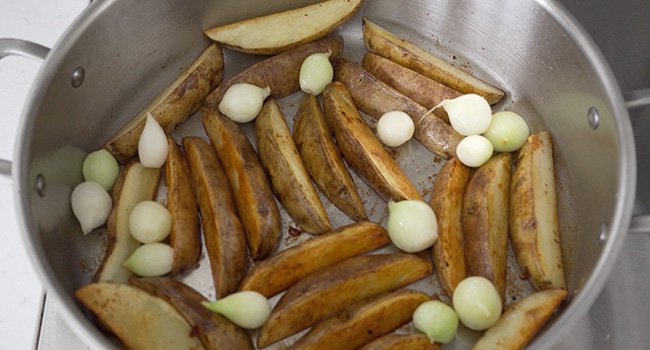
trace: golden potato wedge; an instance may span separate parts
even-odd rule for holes
[[[447,86],[418,73],[388,59],[372,53],[365,53],[362,63],[362,67],[377,78],[424,107],[428,109],[432,109],[445,99],[453,99],[463,94]],[[443,108],[436,108],[433,113],[449,124],[449,119],[447,114]]]
[[[331,133],[326,123],[317,97],[307,93],[300,104],[294,120],[293,136],[306,169],[318,187],[333,204],[353,219],[359,221],[368,218],[355,185],[341,157],[340,152],[334,143]]]
[[[213,40],[235,50],[251,53],[268,54],[275,54],[321,38],[329,33],[348,19],[361,7],[363,0],[328,0],[322,2],[287,11],[272,14],[205,30],[205,34]]]
[[[518,262],[525,274],[530,277],[534,287],[538,289],[566,289],[562,256],[561,240],[559,232],[552,141],[550,135],[546,132],[540,132],[530,136],[519,152],[510,189],[510,235]]]
[[[391,157],[384,149],[379,141],[360,115],[349,93],[343,84],[339,82],[333,82],[326,87],[323,94],[324,111],[326,121],[336,140],[339,148],[348,165],[355,169],[375,190],[385,200],[399,201],[404,200],[423,200],[415,187]]]
[[[334,79],[343,83],[360,110],[374,118],[378,119],[384,114],[390,111],[403,111],[411,117],[415,125],[414,137],[429,150],[446,159],[455,156],[456,147],[462,138],[451,126],[422,106],[412,100],[370,74],[357,64],[341,57],[336,63]]]
[[[206,350],[237,349],[254,349],[251,339],[244,330],[219,314],[211,311],[204,307],[201,303],[208,300],[198,292],[184,283],[171,278],[158,277],[154,278],[136,278],[132,276],[128,282],[152,295],[162,299],[171,305],[192,327],[192,334],[198,337]]]
[[[485,277],[492,282],[501,296],[501,300],[505,301],[506,266],[508,231],[508,205],[512,163],[512,153],[501,153],[489,160],[476,171],[467,185],[463,200],[462,224],[464,233],[465,253],[469,275]]]
[[[140,135],[145,125],[147,113],[151,113],[168,135],[179,125],[189,118],[202,104],[204,99],[222,80],[224,71],[222,51],[218,45],[214,44],[207,48],[191,66],[180,76],[153,99],[153,101],[138,114],[102,147],[107,150],[122,164],[136,157]]]
[[[311,179],[305,168],[292,136],[286,123],[285,117],[274,99],[270,97],[264,104],[258,116],[255,120],[255,126],[258,155],[263,168],[268,173],[273,191],[289,215],[306,231],[313,234],[323,234],[331,229],[330,221]]]
[[[536,292],[524,298],[509,308],[501,317],[496,324],[489,328],[474,346],[472,350],[491,350],[495,349],[506,350],[515,350],[522,349],[534,335],[544,324],[552,314],[553,312],[567,296],[566,290],[558,289],[550,289]]]
[[[342,227],[292,247],[274,255],[254,268],[243,280],[239,289],[256,291],[269,298],[293,285],[295,282],[313,272],[334,264],[350,257],[356,256],[390,243],[389,235],[381,225],[366,221],[362,221]]]
[[[206,109],[203,119],[203,125],[212,145],[216,149],[219,160],[224,169],[232,190],[238,215],[244,227],[250,253],[254,260],[262,260],[271,255],[278,245],[281,234],[281,225],[279,211],[268,181],[253,147],[247,137],[235,123],[217,111]]]
[[[405,335],[391,334],[383,336],[358,349],[360,350],[439,350],[440,346],[436,343],[432,343],[426,335],[417,333],[419,334],[407,334]]]
[[[109,216],[107,224],[108,231],[107,236],[107,246],[105,256],[98,270],[93,278],[94,282],[112,281],[126,283],[132,272],[122,265],[141,244],[131,236],[129,225],[129,218],[132,210],[140,201],[151,200],[156,196],[160,175],[160,169],[148,168],[135,160],[124,167],[115,183],[113,191],[113,207]]]
[[[246,273],[248,262],[245,233],[236,211],[227,177],[222,169],[214,149],[205,141],[197,137],[185,137],[183,141],[183,147],[189,163],[192,182],[197,194],[201,216],[202,228],[211,268],[215,289],[215,295],[217,299],[224,297],[235,291]]]
[[[107,282],[91,283],[82,287],[75,292],[76,298],[92,311],[94,315],[130,349],[156,350],[161,349],[197,350],[204,349],[197,337],[191,336],[191,327],[175,309],[162,299],[153,296],[138,288],[126,284]]]
[[[430,53],[418,47],[412,43],[399,37],[370,21],[363,18],[363,38],[368,51],[389,59],[465,94],[472,93],[482,96],[491,104],[498,102],[504,95],[503,91],[461,70]]]
[[[337,35],[332,35],[297,47],[261,61],[236,75],[219,85],[205,100],[205,106],[216,111],[226,91],[233,85],[239,83],[247,83],[255,85],[262,88],[270,87],[271,93],[270,97],[275,98],[280,98],[300,90],[299,77],[299,72],[303,61],[312,54],[319,53],[332,52],[329,58],[330,62],[334,62],[340,57],[343,47],[343,40],[341,36]]]
[[[457,284],[467,277],[467,267],[465,257],[462,218],[463,198],[469,178],[469,168],[454,157],[446,162],[440,170],[436,177],[431,195],[430,204],[436,216],[438,224],[438,239],[433,246],[433,259],[436,272],[441,285],[448,295],[452,296]]]
[[[320,322],[290,348],[292,350],[320,350],[325,349],[354,350],[378,338],[395,330],[411,321],[413,312],[421,304],[430,300],[429,296],[421,292],[405,289],[399,291],[384,294],[358,302],[345,308],[331,317]]]
[[[174,250],[171,276],[175,277],[183,274],[194,266],[200,258],[201,246],[200,228],[196,197],[192,185],[189,167],[188,163],[176,142],[168,135],[168,155],[165,165],[165,171],[167,190],[167,207],[172,217],[172,228],[170,234],[170,244]]]
[[[300,331],[349,304],[386,291],[394,290],[431,274],[433,269],[432,265],[427,261],[416,256],[407,254],[391,254],[387,255],[369,255],[350,258],[316,272],[300,280],[287,290],[273,310],[267,321],[262,327],[257,340],[257,346],[261,348]]]

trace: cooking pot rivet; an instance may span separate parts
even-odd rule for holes
[[[606,223],[602,225],[601,229],[601,233],[599,237],[599,241],[601,244],[606,242],[608,236],[607,233],[607,225]]]
[[[79,67],[74,70],[71,80],[73,88],[78,88],[83,82],[85,76],[85,72],[83,68]]]
[[[593,130],[597,129],[599,125],[599,119],[600,119],[598,110],[594,107],[590,107],[588,111],[588,122],[590,126]]]
[[[36,191],[42,198],[45,194],[46,184],[44,176],[42,174],[38,174],[36,177],[35,186]]]

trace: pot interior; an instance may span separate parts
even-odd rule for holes
[[[557,4],[551,2],[510,0],[496,2],[475,0],[447,1],[408,1],[372,0],[337,31],[345,40],[344,57],[359,62],[365,53],[361,33],[362,16],[508,92],[492,110],[514,110],[526,119],[532,131],[549,130],[554,142],[560,226],[570,299],[567,309],[555,317],[556,326],[544,328],[530,348],[550,347],[566,314],[584,312],[588,306],[578,307],[579,302],[591,303],[599,291],[581,291],[582,286],[603,273],[602,264],[612,264],[616,252],[614,240],[623,240],[616,228],[631,200],[633,184],[621,176],[634,158],[629,156],[627,114],[620,106],[620,95],[598,55],[590,57],[589,43]],[[92,3],[52,51],[39,75],[24,116],[18,150],[17,165],[18,199],[28,245],[49,294],[60,301],[63,315],[86,340],[100,347],[114,344],[95,327],[90,316],[73,298],[73,291],[90,281],[104,254],[106,231],[101,228],[84,237],[70,209],[69,197],[73,187],[81,181],[81,163],[86,153],[96,150],[195,60],[210,43],[201,30],[222,24],[301,6],[316,1],[233,1],[106,0]],[[427,201],[436,175],[443,162],[414,141],[391,152]],[[371,221],[381,222],[387,215],[386,205],[365,183],[353,174]],[[533,290],[527,282],[519,279],[520,272],[510,248],[507,305]],[[205,253],[199,268],[182,279],[209,297],[215,298]],[[224,49],[226,79],[262,58]],[[189,121],[171,135],[178,140],[191,134],[205,138],[198,111]],[[445,349],[469,349],[480,334],[462,328],[457,337]],[[291,129],[301,91],[279,101]],[[334,228],[351,222],[321,195]],[[296,239],[287,236],[288,225],[294,225],[283,210],[283,248],[310,238],[305,234]],[[415,287],[445,298],[434,275]],[[72,73],[80,67],[85,71],[83,83],[76,89],[71,83]],[[594,131],[587,119],[591,107],[599,111],[599,125]],[[244,124],[243,128],[254,143],[253,126]],[[45,183],[43,190],[37,190],[37,182]],[[595,296],[581,300],[584,292]],[[609,236],[601,241],[601,231]]]

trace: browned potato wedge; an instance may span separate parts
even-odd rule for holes
[[[504,313],[496,324],[489,328],[474,346],[472,350],[491,350],[495,349],[504,350],[515,350],[522,349],[534,335],[544,324],[554,311],[567,296],[567,291],[560,289],[551,289],[533,293],[512,306]]]
[[[273,191],[291,217],[306,231],[313,234],[321,234],[330,230],[331,226],[326,212],[309,175],[306,170],[288,127],[285,118],[275,100],[270,97],[264,104],[258,116],[255,120],[255,127],[258,153],[261,164],[269,175]]]
[[[446,162],[437,174],[432,191],[430,204],[436,215],[438,226],[438,239],[433,246],[433,260],[437,275],[442,287],[448,295],[452,296],[457,284],[467,277],[467,267],[465,259],[462,219],[463,198],[469,178],[469,168],[454,157]]]
[[[208,300],[198,292],[182,282],[169,278],[136,278],[132,276],[128,282],[154,296],[161,298],[172,306],[192,327],[192,333],[196,335],[207,350],[236,349],[254,349],[251,339],[243,329],[237,326],[226,318],[205,308],[201,303]]]
[[[451,126],[435,115],[431,113],[424,107],[420,105],[370,74],[357,64],[351,61],[342,58],[337,61],[334,79],[343,83],[360,110],[374,118],[378,119],[388,111],[403,111],[412,118],[415,128],[414,137],[429,150],[444,158],[450,158],[454,156],[457,145],[462,138]]]
[[[555,178],[553,158],[553,147],[550,135],[546,132],[540,132],[530,136],[519,152],[510,190],[510,235],[519,264],[526,275],[530,277],[533,285],[538,289],[566,289],[562,256],[561,241],[558,224]]]
[[[432,343],[426,335],[422,334],[408,334],[406,335],[390,334],[381,337],[362,347],[358,350],[439,350],[440,346],[436,343]]]
[[[278,245],[281,234],[281,225],[279,212],[267,179],[258,157],[249,140],[237,125],[219,112],[206,109],[203,119],[203,125],[208,136],[217,152],[219,161],[223,167],[228,178],[239,217],[245,229],[250,254],[254,260],[262,260],[271,255]]]
[[[332,35],[297,47],[264,60],[254,65],[243,71],[218,86],[205,100],[205,106],[218,112],[218,106],[226,91],[233,85],[239,83],[248,83],[264,88],[268,86],[271,90],[271,98],[281,98],[299,90],[300,89],[299,78],[299,73],[301,65],[305,58],[315,53],[320,53],[331,52],[330,62],[334,62],[340,57],[343,47],[343,40],[341,36],[337,35]]]
[[[293,285],[295,282],[313,272],[334,264],[347,258],[361,254],[390,243],[388,235],[384,228],[378,224],[364,221],[342,227],[278,253],[255,267],[245,278],[240,286],[240,290],[254,290],[269,298]]]
[[[301,102],[295,117],[293,135],[305,167],[318,187],[331,202],[356,221],[367,219],[367,215],[355,185],[341,157],[340,152],[334,143],[331,133],[326,123],[317,97],[308,93]]]
[[[472,93],[482,96],[491,104],[498,102],[504,95],[503,91],[461,70],[430,53],[380,27],[364,17],[363,22],[363,39],[368,50],[379,55],[387,58],[465,94]]]
[[[343,84],[339,82],[333,82],[326,87],[323,95],[325,118],[329,128],[333,132],[339,148],[347,163],[363,176],[384,200],[400,201],[405,200],[423,200],[415,187],[391,157],[384,149],[379,141],[360,115],[350,95]]]
[[[156,196],[160,175],[160,169],[146,168],[136,161],[132,161],[124,167],[115,183],[113,191],[113,207],[109,216],[107,224],[108,229],[106,254],[98,270],[93,278],[94,282],[112,281],[126,283],[132,272],[122,265],[141,244],[131,236],[129,225],[129,218],[132,210],[140,201],[151,200]]]
[[[147,113],[150,113],[167,133],[171,133],[177,126],[189,118],[202,104],[204,99],[221,81],[223,77],[223,57],[219,45],[213,44],[206,49],[199,57],[185,72],[154,98],[152,102],[146,107],[102,147],[107,150],[121,163],[125,163],[136,156],[140,135],[145,125]]]
[[[395,292],[383,294],[354,304],[347,307],[331,317],[318,323],[304,336],[292,346],[290,350],[320,350],[324,349],[353,350],[397,329],[410,321],[413,313],[418,306],[431,299],[424,293],[406,289]]]
[[[172,228],[170,234],[170,244],[174,250],[171,276],[176,277],[181,275],[193,267],[199,260],[201,249],[201,241],[197,202],[192,184],[188,163],[176,142],[168,135],[168,156],[165,166],[165,171],[167,190],[167,207],[172,217]]]
[[[251,53],[270,54],[275,54],[321,38],[329,33],[348,19],[361,7],[363,0],[328,0],[319,3],[295,9],[246,20],[206,30],[205,34],[212,39],[235,50]]]
[[[475,276],[483,276],[492,282],[501,296],[501,300],[505,301],[506,266],[508,231],[508,204],[512,162],[512,153],[502,153],[492,158],[478,169],[469,181],[464,196],[462,222],[464,234],[465,252],[469,275]]]
[[[389,255],[370,255],[353,257],[316,272],[300,280],[287,290],[273,310],[269,318],[260,331],[256,344],[261,348],[300,331],[349,304],[386,291],[394,290],[431,274],[433,268],[429,262],[414,255],[402,254],[391,254]]]
[[[175,309],[162,299],[152,296],[140,289],[126,284],[106,282],[99,282],[84,286],[75,292],[75,296],[87,307],[92,311],[94,315],[130,349],[156,350],[161,349],[197,350],[204,349],[197,337],[191,336],[191,327]]]
[[[365,53],[361,66],[371,74],[422,106],[428,109],[432,109],[445,99],[453,99],[462,95],[461,93],[447,86],[418,73],[388,59],[372,53]],[[448,115],[443,108],[436,108],[433,113],[449,124]]]
[[[247,269],[248,260],[245,233],[236,211],[227,177],[222,169],[214,149],[205,141],[197,137],[185,137],[183,141],[183,148],[188,160],[193,185],[197,193],[200,211],[204,239],[210,262],[215,289],[216,298],[222,298],[235,291],[243,278]]]

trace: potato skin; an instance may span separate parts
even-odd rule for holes
[[[191,326],[196,335],[201,341],[206,350],[237,349],[254,349],[252,342],[247,333],[241,328],[219,314],[211,311],[204,307],[201,303],[209,301],[197,291],[185,284],[174,279],[162,277],[148,278],[136,278],[132,276],[129,280],[130,284],[154,296],[161,298],[171,305]]]
[[[201,250],[201,243],[200,228],[196,197],[194,192],[188,163],[176,142],[168,135],[168,156],[165,166],[165,171],[167,190],[167,207],[172,217],[172,228],[170,234],[170,244],[174,250],[171,276],[176,277],[182,275],[194,266],[199,261]]]
[[[389,333],[408,323],[412,318],[412,314],[419,305],[430,300],[429,296],[421,292],[405,289],[391,293],[387,293],[350,305],[331,317],[320,322],[290,348],[292,350],[320,350],[324,349],[353,350],[358,348],[385,334]]]
[[[245,230],[250,254],[254,260],[263,260],[271,255],[279,243],[281,235],[281,225],[279,212],[268,181],[253,147],[247,137],[235,123],[217,111],[206,109],[203,118],[203,125],[212,145],[217,152],[219,160],[225,170],[233,195],[238,214]]]
[[[347,163],[366,179],[383,199],[396,201],[407,200],[423,200],[421,196],[415,187],[396,163],[386,151],[360,115],[350,95],[343,84],[339,82],[333,82],[326,87],[323,94],[323,98],[325,117],[328,126],[334,135],[340,150]]]
[[[512,153],[502,153],[492,158],[478,169],[469,181],[463,199],[463,214],[462,218],[467,266],[470,276],[483,276],[492,282],[501,296],[501,301],[505,300],[506,270],[506,265],[508,234],[508,205],[512,160]]]
[[[247,269],[248,259],[247,255],[245,234],[237,213],[228,181],[217,158],[216,152],[208,143],[197,137],[185,137],[183,141],[183,147],[189,163],[192,182],[197,193],[206,248],[208,253],[215,289],[216,298],[221,298],[235,292]]]
[[[293,285],[295,282],[311,273],[351,257],[356,256],[390,243],[390,240],[386,231],[381,225],[366,221],[362,221],[339,228],[278,253],[258,265],[245,277],[240,286],[239,290],[254,290],[269,298]]]
[[[328,216],[309,175],[303,164],[299,153],[286,123],[285,118],[275,100],[271,98],[265,102],[255,122],[258,155],[263,168],[268,173],[273,191],[291,217],[306,231],[313,234],[321,234],[330,230],[331,226]]]
[[[303,60],[314,53],[318,53],[331,52],[330,62],[335,62],[338,57],[340,57],[343,47],[343,40],[341,36],[337,35],[332,35],[297,47],[266,59],[256,64],[234,76],[221,84],[205,99],[205,106],[216,111],[226,91],[233,85],[239,83],[247,83],[255,85],[262,88],[270,87],[271,91],[270,97],[275,98],[281,98],[299,90],[299,73]]]
[[[407,254],[389,254],[385,255],[369,255],[353,257],[311,274],[300,280],[287,290],[273,310],[269,318],[260,331],[257,341],[258,348],[264,347],[281,339],[305,329],[321,319],[349,304],[386,291],[394,290],[431,274],[433,269],[432,265],[427,261],[416,256]]]
[[[436,343],[431,343],[430,339],[424,334],[417,333],[415,334],[408,334],[404,335],[398,334],[391,334],[383,336],[360,348],[359,350],[401,350],[405,349],[412,350],[439,350],[440,346]]]
[[[463,198],[469,178],[469,168],[460,162],[455,156],[446,162],[440,170],[436,177],[431,195],[430,204],[436,216],[439,229],[439,236],[432,249],[434,264],[438,278],[447,295],[452,296],[457,284],[467,277],[467,267],[466,263],[462,222]]]
[[[384,114],[390,111],[403,111],[412,118],[415,128],[414,137],[429,150],[446,159],[455,156],[456,147],[462,138],[451,126],[425,108],[378,79],[354,62],[341,58],[336,63],[334,79],[343,83],[360,110],[374,118],[379,119]]]
[[[221,81],[224,73],[222,52],[217,43],[209,46],[189,68],[171,84],[154,98],[152,102],[137,115],[102,147],[112,154],[121,165],[137,156],[138,142],[146,121],[147,111],[155,118],[167,134],[171,133],[175,128],[186,120],[202,105],[204,100],[216,87]]]
[[[355,185],[341,157],[340,152],[332,139],[332,135],[326,123],[317,97],[308,93],[301,102],[295,117],[293,135],[294,139],[306,169],[318,187],[333,204],[353,219],[359,221],[368,218]]]

